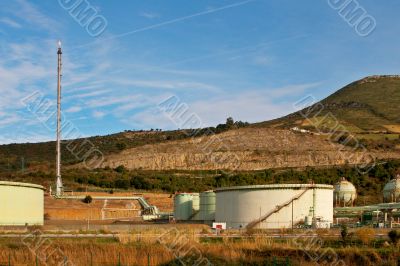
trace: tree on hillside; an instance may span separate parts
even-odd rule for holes
[[[126,171],[126,170],[125,166],[121,165],[117,167],[114,169],[114,170],[119,173],[122,173]]]
[[[233,127],[235,123],[233,118],[232,117],[228,117],[226,121],[226,124],[227,128],[232,128]]]

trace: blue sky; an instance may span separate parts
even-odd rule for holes
[[[189,111],[197,115],[205,127],[224,122],[227,117],[250,122],[269,120],[296,111],[292,104],[307,95],[322,99],[348,83],[368,75],[379,74],[396,74],[400,72],[399,19],[400,2],[395,0],[380,2],[369,0],[357,2],[377,21],[376,29],[368,36],[362,37],[329,5],[328,0],[316,1],[275,0],[199,1],[176,0],[164,1],[113,1],[87,0],[87,4],[95,8],[96,14],[103,17],[107,24],[103,33],[95,38],[65,8],[57,1],[12,0],[0,2],[0,139],[0,143],[45,141],[54,139],[54,128],[45,125],[22,104],[22,99],[38,91],[47,99],[55,103],[56,91],[57,40],[61,38],[63,45],[63,113],[65,121],[72,123],[82,136],[102,135],[126,130],[155,128],[174,129],[181,126],[163,114],[158,107],[159,103],[174,95],[189,107]]]

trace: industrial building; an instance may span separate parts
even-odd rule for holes
[[[340,220],[356,220],[360,223],[364,225],[369,225],[371,224],[375,227],[400,227],[400,221],[400,175],[397,175],[397,177],[391,180],[384,186],[383,193],[383,203],[371,205],[351,207],[350,206],[342,207],[337,206],[334,210],[337,222]]]
[[[12,182],[0,181],[0,198],[1,206],[0,225],[5,226],[37,225],[43,225],[44,221],[44,189],[42,186],[33,184]]]

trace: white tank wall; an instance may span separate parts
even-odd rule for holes
[[[44,191],[43,187],[37,185],[24,183],[8,182],[0,181],[0,225],[14,225],[18,226],[23,225],[43,225],[44,221]]]
[[[258,219],[278,206],[283,204],[300,194],[305,189],[300,187],[305,185],[298,185],[297,189],[276,185],[274,186],[255,186],[251,188],[224,190],[217,190],[216,199],[216,222],[227,222],[227,227],[236,228],[245,228],[247,224]],[[325,189],[320,188],[316,188],[315,217],[319,217],[331,223],[333,222],[333,187],[327,185]],[[265,221],[257,225],[255,228],[287,228],[291,227],[292,215],[292,206],[290,204],[271,216]],[[306,216],[310,215],[310,208],[313,207],[313,189],[309,189],[302,197],[294,201],[293,210],[294,222],[295,224],[300,221],[304,221]]]

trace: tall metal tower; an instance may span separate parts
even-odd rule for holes
[[[61,41],[59,41],[58,44],[58,49],[57,53],[58,57],[58,69],[57,73],[58,77],[57,84],[57,129],[56,136],[57,134],[56,153],[56,196],[61,196],[63,193],[63,187],[61,175],[61,144],[60,146],[61,138],[61,79],[62,73],[61,75],[62,65],[62,56]]]

